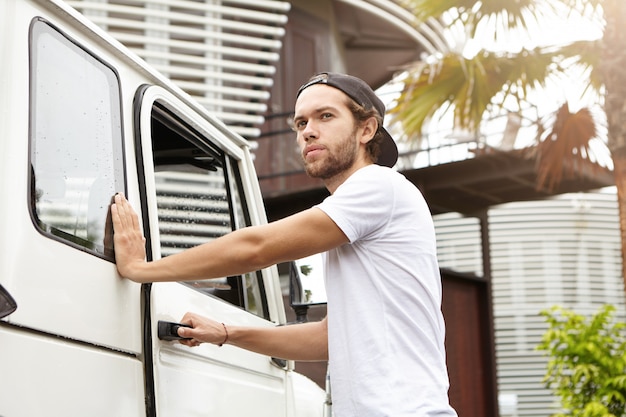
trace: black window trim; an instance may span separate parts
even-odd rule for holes
[[[39,24],[45,24],[60,35],[71,44],[83,51],[112,71],[117,81],[117,86],[119,103],[120,139],[120,153],[123,178],[121,182],[123,186],[122,192],[126,193],[128,188],[127,183],[126,158],[123,145],[125,143],[122,94],[120,76],[116,68],[101,58],[90,49],[86,47],[50,21],[37,15],[31,20],[29,28],[29,40],[28,44],[29,50],[29,111],[28,134],[28,181],[29,187],[27,195],[30,218],[36,230],[44,236],[81,251],[111,262],[115,262],[114,252],[103,246],[101,251],[97,250],[95,243],[49,226],[39,220],[36,211],[35,203],[36,199],[35,180],[35,173],[32,159],[33,145],[33,129],[34,117],[33,106],[34,102],[33,75],[33,39],[35,26]],[[107,225],[110,221],[110,217],[107,217]]]
[[[209,154],[219,159],[219,163],[224,170],[225,186],[230,207],[236,207],[236,202],[232,190],[230,180],[235,178],[237,190],[244,190],[238,163],[232,163],[233,159],[229,157],[227,151],[208,141],[205,136],[187,122],[175,111],[174,105],[161,97],[150,103],[150,111],[157,109],[162,122],[167,121],[169,127],[178,133],[183,138]],[[145,178],[145,159],[143,153],[143,144],[141,120],[145,105],[144,98],[146,92],[156,86],[149,84],[144,84],[137,89],[134,100],[133,111],[136,164],[138,172],[142,216],[143,230],[147,243],[146,248],[148,260],[154,260],[154,250],[152,246],[152,234],[149,227],[150,222],[147,195],[146,182],[140,179]],[[260,295],[262,302],[261,317],[266,320],[270,320],[270,315],[267,294],[262,272],[256,270],[255,275],[259,284]],[[246,224],[251,224],[251,216],[246,195],[242,192],[239,196]],[[237,225],[235,212],[231,209],[229,213],[232,229],[236,229]],[[244,289],[242,284],[240,291],[240,299],[245,300],[246,295],[242,293]],[[239,278],[244,284],[244,273]],[[231,303],[227,303],[235,307],[246,309]],[[219,301],[228,302],[218,298]]]

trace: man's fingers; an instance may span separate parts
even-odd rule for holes
[[[137,279],[138,268],[146,259],[145,239],[139,226],[138,218],[131,205],[121,193],[114,195],[114,202],[111,206],[111,217],[113,224],[114,231],[113,240],[114,238],[116,264],[119,274],[123,277],[133,280]]]
[[[114,198],[114,203],[111,207],[111,211],[112,219],[114,227],[118,228],[123,225],[122,213],[123,209],[122,204],[122,198],[120,194],[116,194]]]
[[[128,221],[127,217],[128,213],[128,203],[126,199],[120,194],[118,194],[118,202],[119,200],[118,207],[119,213],[122,224],[124,227],[128,227]]]
[[[126,228],[132,227],[134,230],[139,228],[138,218],[136,214],[130,205],[130,204],[122,194],[119,193],[115,195],[114,202],[111,209],[112,213],[112,218],[114,225],[119,227]]]

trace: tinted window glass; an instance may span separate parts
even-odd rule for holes
[[[35,20],[31,27],[31,50],[30,54],[31,102],[30,147],[31,169],[31,199],[35,221],[41,230],[70,244],[110,259],[113,255],[108,210],[111,199],[115,192],[124,190],[119,83],[116,73],[110,68],[42,20]]]
[[[156,103],[152,110],[151,126],[161,253],[164,257],[219,237],[239,228],[250,225],[250,217],[247,211],[237,161],[208,141],[187,124],[169,111],[165,103]],[[243,275],[183,283],[207,295],[215,296],[265,318],[269,316],[260,271]]]

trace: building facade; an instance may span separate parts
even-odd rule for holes
[[[617,307],[616,320],[626,320],[624,283],[621,274],[621,247],[617,201],[614,187],[592,192],[568,194],[541,201],[519,202],[492,207],[488,212],[489,243],[499,406],[500,417],[544,417],[557,411],[558,401],[542,383],[548,359],[536,347],[548,326],[539,312],[557,304],[583,315],[592,315],[603,305],[608,303]],[[435,217],[441,266],[462,272],[482,274],[480,225],[478,219],[447,213]]]

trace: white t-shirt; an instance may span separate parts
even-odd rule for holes
[[[444,345],[445,329],[441,308],[441,280],[436,255],[435,233],[430,212],[419,190],[402,175],[386,167],[370,165],[357,171],[317,207],[322,210],[340,227],[350,242],[325,254],[325,273],[328,298],[329,364],[334,415],[338,417],[394,417],[457,416],[448,401],[448,381]]]

